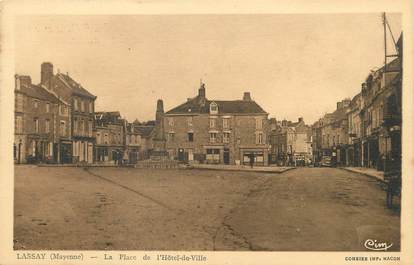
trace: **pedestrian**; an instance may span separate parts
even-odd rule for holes
[[[122,151],[119,151],[118,156],[118,165],[121,166],[122,166],[122,160],[123,156]]]
[[[249,156],[250,162],[249,160],[250,163],[250,167],[253,168],[254,162],[254,154],[250,154],[250,158]]]

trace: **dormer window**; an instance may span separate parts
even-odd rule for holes
[[[214,102],[213,101],[210,105],[210,114],[218,114],[218,105]]]

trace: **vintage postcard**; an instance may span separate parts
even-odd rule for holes
[[[413,161],[412,4],[408,1],[389,1],[342,4],[334,1],[261,3],[229,2],[199,3],[195,1],[48,2],[40,1],[7,1],[2,3],[1,20],[1,209],[2,213],[0,264],[349,264],[413,264],[413,178]]]

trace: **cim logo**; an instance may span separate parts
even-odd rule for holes
[[[379,251],[383,251],[388,249],[393,245],[392,243],[388,245],[386,242],[378,242],[377,240],[367,239],[364,244],[364,247],[370,250]]]

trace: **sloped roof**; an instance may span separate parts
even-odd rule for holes
[[[153,131],[156,128],[153,126],[134,126],[134,131],[139,133],[143,136],[146,137],[150,136]]]
[[[92,94],[84,88],[78,83],[74,80],[68,75],[60,73],[59,73],[55,75],[60,78],[68,87],[72,89],[73,93],[83,96],[95,99],[96,97],[96,96]]]
[[[267,114],[255,101],[251,100],[235,100],[231,101],[217,100],[209,100],[201,98],[198,96],[166,112],[166,114],[188,114],[195,113],[199,114],[204,113],[209,113],[209,107],[212,102],[215,102],[218,106],[218,110],[220,114],[248,114],[252,113],[257,114]]]
[[[48,102],[57,103],[59,102],[59,99],[57,97],[50,93],[44,88],[40,86],[32,84],[28,85],[22,84],[19,91],[20,91],[28,96],[41,100],[50,101]]]

